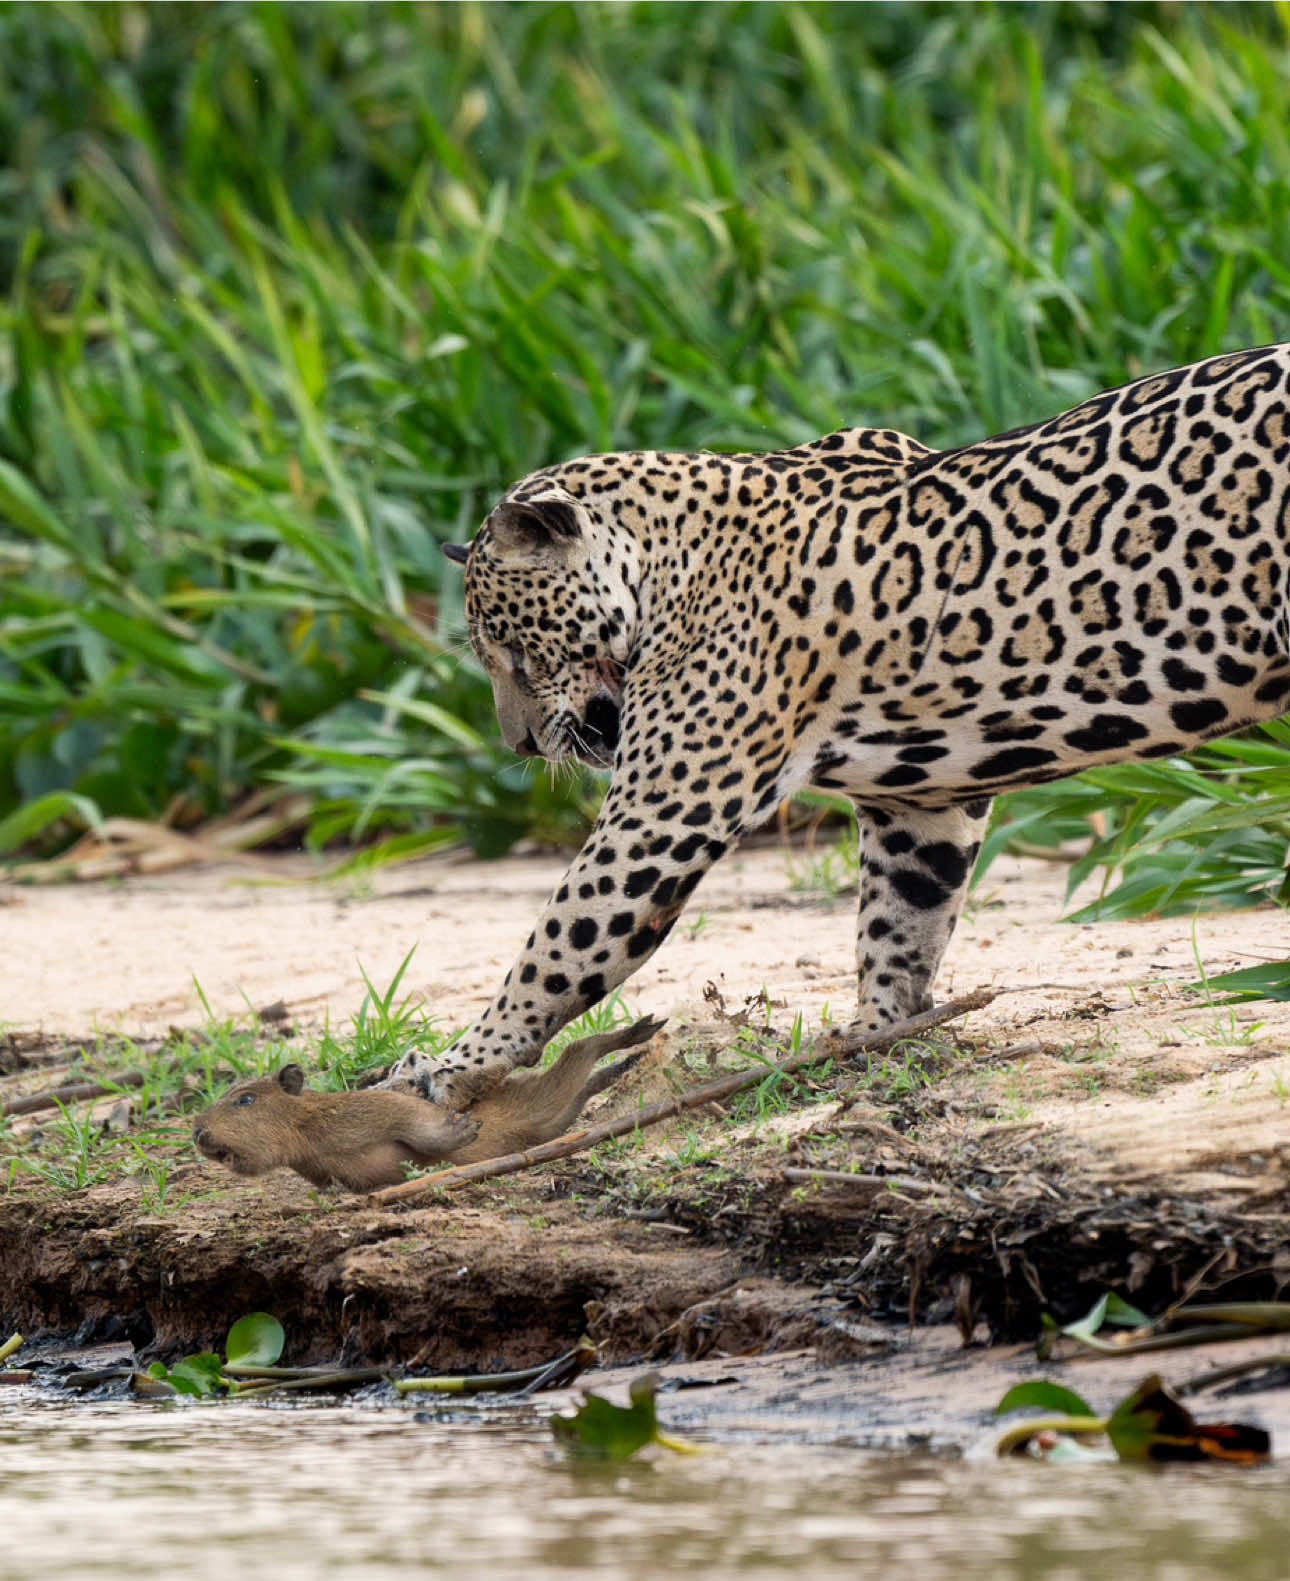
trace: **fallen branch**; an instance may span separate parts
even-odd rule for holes
[[[789,1072],[828,1058],[851,1059],[863,1054],[883,1053],[896,1043],[915,1039],[945,1022],[988,1005],[1006,989],[980,989],[876,1032],[862,1033],[845,1028],[824,1034],[810,1053],[785,1062],[778,1069]]]
[[[270,1378],[256,1377],[237,1383],[233,1392],[237,1397],[248,1399],[283,1391],[323,1390],[330,1391],[359,1386],[386,1378],[388,1373],[381,1368],[299,1370],[286,1378]]]
[[[267,859],[253,850],[304,822],[308,812],[308,799],[272,788],[254,794],[236,813],[204,824],[191,834],[165,823],[121,817],[104,818],[69,849],[54,857],[8,865],[7,872],[24,883],[47,883],[166,872],[189,866],[237,861],[270,870]]]
[[[1177,1386],[1176,1391],[1180,1396],[1188,1396],[1265,1369],[1290,1367],[1290,1353],[1276,1352],[1208,1371]]]
[[[0,1119],[63,1106],[77,1101],[110,1095],[124,1088],[136,1088],[143,1085],[145,1073],[133,1070],[110,1078],[105,1082],[85,1081],[45,1090],[14,1099],[0,1105]]]
[[[988,1005],[1002,990],[982,989],[868,1035],[840,1031],[820,1037],[810,1051],[778,1063],[729,1074],[679,1096],[528,1150],[422,1176],[356,1200],[380,1205],[414,1202],[446,1190],[553,1162],[586,1150],[602,1142],[661,1122],[708,1103],[720,1102],[757,1085],[773,1075],[789,1075],[830,1058],[846,1059],[882,1052],[901,1041],[917,1038],[943,1023]]]
[[[527,1394],[568,1382],[596,1362],[598,1353],[594,1344],[584,1336],[575,1348],[548,1362],[523,1370],[488,1374],[401,1378],[392,1380],[394,1388],[400,1395],[421,1392],[470,1395],[487,1392],[518,1392]]]

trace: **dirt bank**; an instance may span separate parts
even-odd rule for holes
[[[828,1360],[884,1353],[909,1314],[1001,1341],[1032,1336],[1045,1309],[1069,1319],[1109,1286],[1157,1309],[1195,1280],[1227,1294],[1277,1295],[1290,1270],[1286,1099],[1290,1096],[1290,1004],[1217,1009],[1183,988],[1196,978],[1195,949],[1210,973],[1290,954],[1290,926],[1279,911],[1219,915],[1191,924],[1173,919],[1072,928],[1061,924],[1063,869],[1015,862],[997,866],[958,930],[937,996],[989,985],[1009,989],[938,1045],[819,1075],[721,1114],[696,1115],[587,1156],[400,1211],[318,1194],[294,1176],[238,1182],[176,1143],[162,1193],[135,1152],[132,1173],[69,1191],[16,1164],[0,1202],[0,1326],[127,1334],[164,1352],[215,1345],[234,1318],[255,1307],[277,1312],[295,1338],[292,1359],[419,1360],[435,1368],[519,1366],[553,1353],[587,1326],[611,1358],[717,1355],[812,1344]],[[0,895],[0,947],[12,967],[1,1008],[0,1097],[7,1102],[78,1073],[75,1045],[97,1031],[163,1039],[169,1027],[225,1016],[284,1000],[301,1060],[327,1022],[337,1030],[360,1008],[366,976],[384,986],[416,943],[402,990],[422,996],[448,1026],[466,1021],[486,1000],[561,870],[558,861],[520,859],[494,865],[430,863],[380,877],[363,894],[305,882],[294,862],[74,889],[11,889]],[[852,900],[800,884],[810,859],[762,848],[727,864],[708,880],[670,941],[628,987],[631,1009],[669,1014],[668,1040],[634,1090],[603,1101],[612,1110],[694,1084],[742,1053],[732,1049],[743,1011],[786,1036],[799,1010],[809,1031],[844,1016],[852,995]],[[13,1119],[4,1148],[39,1160],[49,1116]],[[94,1111],[125,1124],[120,1101]]]

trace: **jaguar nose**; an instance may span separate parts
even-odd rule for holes
[[[616,703],[607,697],[599,696],[593,699],[588,706],[584,723],[587,730],[594,739],[592,743],[602,745],[611,752],[617,748],[620,730],[620,710]]]

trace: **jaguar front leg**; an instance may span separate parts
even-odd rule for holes
[[[703,797],[684,805],[669,791],[660,802],[653,787],[681,783],[662,767],[638,788],[612,784],[590,837],[538,919],[538,923],[489,1008],[452,1048],[437,1058],[416,1054],[405,1057],[385,1085],[413,1088],[450,1110],[468,1108],[519,1066],[535,1065],[550,1038],[640,968],[663,942],[700,879],[744,830],[744,799],[727,784],[720,804]]]
[[[931,986],[962,907],[988,817],[991,800],[984,798],[937,811],[888,811],[857,805],[861,837],[861,887],[857,934],[859,1005],[854,1028],[868,1034],[932,1007]]]

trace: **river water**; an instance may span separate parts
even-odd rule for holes
[[[535,1412],[307,1404],[72,1401],[11,1387],[0,1398],[0,1577],[5,1581],[136,1577],[269,1578],[274,1581],[343,1576],[379,1581],[424,1573],[522,1581],[577,1575],[628,1581],[662,1576],[956,1579],[1080,1581],[1101,1575],[1119,1581],[1284,1581],[1290,1574],[1290,1510],[1284,1469],[1057,1467],[1020,1461],[986,1462],[928,1453],[880,1454],[847,1444],[729,1437],[705,1443],[703,1455],[681,1457],[659,1450],[617,1468],[570,1464],[554,1450],[549,1428]]]

